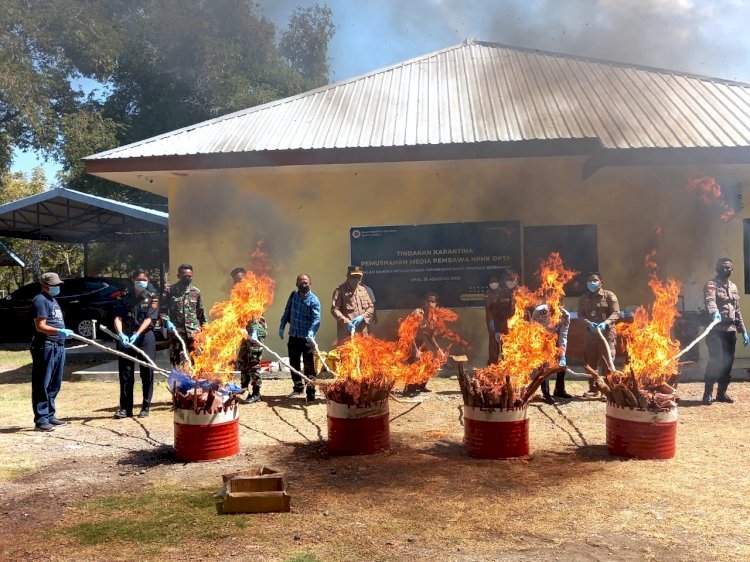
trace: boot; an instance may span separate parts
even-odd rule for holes
[[[549,380],[546,379],[541,385],[541,388],[544,402],[553,406],[556,402],[550,394],[549,385]]]
[[[568,399],[573,398],[570,394],[566,392],[565,387],[565,372],[557,374],[556,381],[554,392],[552,396]]]
[[[727,395],[726,391],[728,387],[728,383],[719,383],[717,388],[717,392],[716,401],[719,402],[730,403],[734,403],[734,400]]]
[[[259,387],[252,387],[252,393],[243,400],[239,400],[244,404],[250,404],[255,403],[261,401],[261,399],[259,391]]]
[[[713,401],[712,397],[713,391],[713,386],[714,386],[713,382],[705,381],[704,392],[702,402],[705,405],[710,405]]]

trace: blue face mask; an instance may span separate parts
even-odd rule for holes
[[[58,286],[51,286],[48,291],[50,295],[50,296],[54,297],[60,294],[60,287]]]
[[[145,281],[139,280],[134,282],[134,286],[137,290],[141,291],[146,289],[148,285],[148,281]]]
[[[588,281],[587,283],[587,287],[589,291],[593,293],[598,291],[601,287],[601,283],[598,281]]]

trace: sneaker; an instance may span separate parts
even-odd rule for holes
[[[715,400],[716,402],[731,403],[729,404],[736,402],[732,398],[725,394],[717,395],[717,396]]]
[[[36,423],[35,426],[34,430],[36,431],[49,432],[54,431],[55,427],[50,423]]]
[[[123,419],[127,417],[132,417],[132,413],[130,413],[130,414],[123,409],[118,409],[114,415],[114,418],[119,419]]]
[[[149,409],[147,408],[142,408],[138,415],[138,418],[145,418],[149,416]]]
[[[557,403],[551,395],[546,395],[544,396],[543,397],[543,401],[547,404],[551,405],[555,405]]]
[[[302,397],[304,393],[302,389],[298,390],[294,389],[287,397],[288,398],[298,398]]]
[[[53,417],[49,419],[49,424],[56,426],[61,426],[66,425],[69,423],[67,421],[61,420]]]
[[[256,403],[261,401],[261,398],[259,394],[251,394],[251,395],[244,399],[239,399],[238,401],[243,404],[251,404]]]

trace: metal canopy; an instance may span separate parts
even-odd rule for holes
[[[25,262],[16,254],[2,242],[0,240],[0,266],[16,266],[25,267]]]
[[[169,214],[64,188],[58,188],[0,206],[0,236],[71,243],[84,243],[96,240],[107,240],[122,234],[140,234],[167,233]]]

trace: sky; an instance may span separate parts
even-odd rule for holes
[[[750,83],[750,0],[357,0],[328,0],[337,30],[329,48],[332,83],[460,43],[468,38],[686,72]],[[295,7],[315,5],[315,0],[259,0],[261,12],[284,28]],[[16,155],[13,170],[30,171],[39,161],[35,154]],[[53,162],[44,164],[48,178],[52,178],[59,167]],[[88,90],[94,85],[84,82],[83,89]]]

